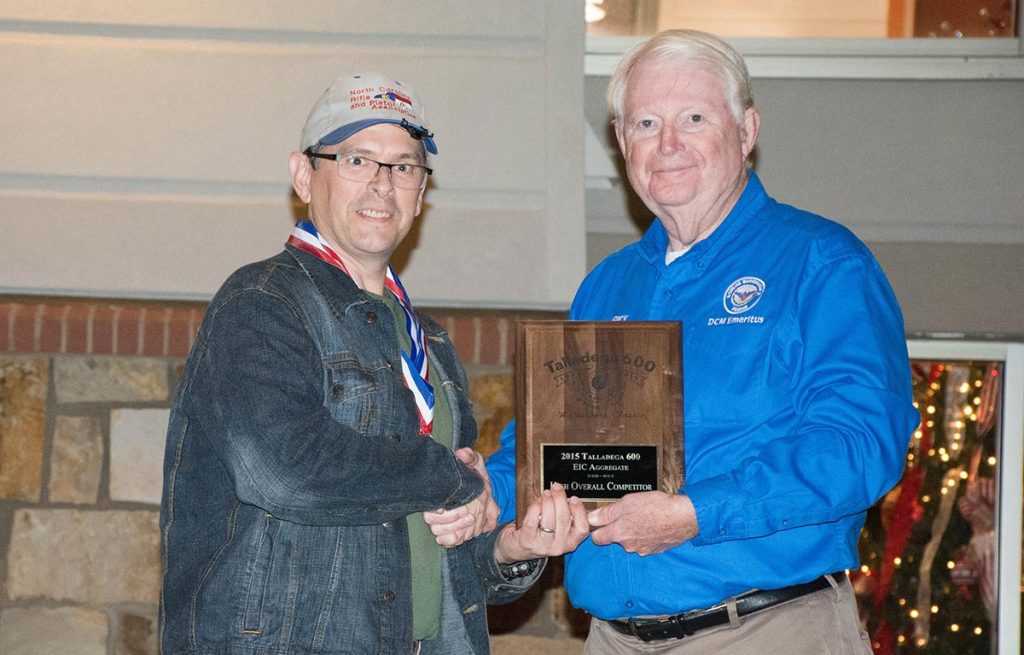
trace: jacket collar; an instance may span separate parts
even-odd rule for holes
[[[381,302],[358,287],[350,277],[336,267],[290,244],[285,244],[285,251],[313,283],[338,317],[344,316],[354,306],[366,303],[376,303]],[[417,310],[421,323],[428,336],[436,336],[445,332],[442,327]]]
[[[312,282],[339,317],[344,315],[355,304],[370,302],[374,302],[373,298],[357,286],[350,276],[343,271],[313,255],[286,243],[285,251]]]

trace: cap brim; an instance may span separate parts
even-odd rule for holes
[[[334,145],[343,141],[359,131],[376,124],[385,123],[400,125],[402,121],[391,119],[367,119],[342,126],[330,132],[320,139],[318,143],[321,145]],[[421,139],[427,151],[432,154],[437,154],[437,148],[433,138],[429,136],[426,136]]]

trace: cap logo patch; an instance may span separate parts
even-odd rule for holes
[[[741,314],[753,308],[760,301],[766,287],[764,281],[756,277],[742,277],[731,283],[723,295],[723,305],[728,314]]]
[[[381,99],[385,98],[394,103],[400,102],[411,107],[412,103],[412,100],[406,96],[405,96],[393,91],[388,91],[374,95],[374,99]]]

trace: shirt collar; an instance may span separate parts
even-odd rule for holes
[[[739,229],[746,225],[769,198],[760,179],[753,170],[749,170],[747,182],[740,196],[726,218],[709,236],[693,244],[690,250],[680,259],[705,258],[711,256]],[[653,265],[665,266],[665,255],[668,245],[668,235],[661,221],[656,217],[639,243],[639,249],[642,257]]]

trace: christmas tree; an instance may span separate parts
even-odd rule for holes
[[[922,418],[909,446],[904,474],[899,484],[869,511],[860,542],[861,569],[850,572],[876,655],[910,654],[983,654],[993,652],[996,603],[995,580],[995,532],[998,413],[1002,369],[1000,364],[971,362],[913,362],[914,402]]]

